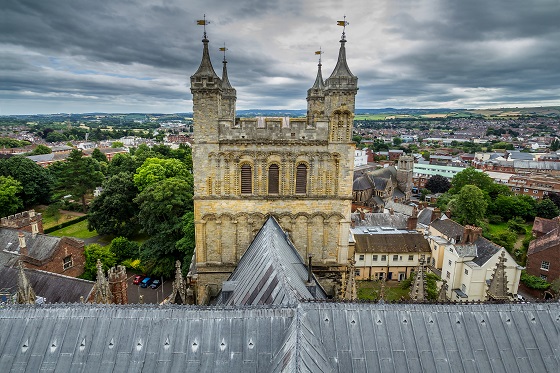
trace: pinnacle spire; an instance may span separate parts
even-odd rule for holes
[[[103,266],[99,258],[96,265],[97,269],[97,277],[96,282],[92,291],[93,293],[93,302],[100,304],[108,304],[112,303],[112,295],[110,289],[109,283],[105,275],[103,270]]]
[[[357,77],[352,74],[347,64],[346,57],[345,43],[347,42],[345,32],[345,28],[349,23],[345,21],[346,17],[345,15],[344,21],[338,21],[337,24],[344,27],[340,43],[341,42],[337,63],[333,71],[330,76],[325,82],[327,89],[350,89],[354,90],[357,89]]]
[[[23,261],[20,259],[18,262],[18,284],[17,299],[17,303],[22,304],[35,304],[36,300],[36,295],[30,284],[28,279],[24,271]]]
[[[195,78],[211,78],[209,84],[213,79],[217,79],[219,82],[219,79],[213,68],[210,57],[208,46],[209,40],[207,39],[206,26],[210,22],[206,20],[205,15],[203,20],[198,20],[197,23],[199,25],[203,25],[204,29],[202,43],[203,41],[203,53],[201,62],[199,68],[191,78],[192,81],[194,77]]]
[[[410,296],[411,300],[417,302],[423,302],[426,300],[425,281],[424,259],[421,257],[419,264],[415,278],[415,279],[411,287]]]
[[[169,298],[170,303],[175,304],[188,304],[186,293],[187,293],[187,287],[182,275],[181,263],[178,259],[176,262],[176,266],[175,279],[172,284],[172,293]]]
[[[324,53],[320,50],[314,53],[319,54],[318,70],[316,79],[313,85],[310,90],[321,91],[325,88],[325,87],[322,75],[322,71],[321,54]]]
[[[507,276],[505,272],[505,263],[507,260],[505,257],[505,250],[503,250],[498,260],[496,267],[493,272],[487,292],[488,300],[496,300],[503,301],[511,299],[508,294],[507,280]]]
[[[227,68],[226,51],[228,50],[225,46],[225,42],[223,47],[219,50],[223,52],[223,58],[222,85],[222,89],[224,89],[224,94],[229,95],[235,95],[236,93],[235,89],[232,86],[229,81],[228,75],[227,72]]]

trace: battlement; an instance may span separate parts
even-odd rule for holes
[[[128,285],[127,282],[127,278],[126,267],[119,265],[118,266],[110,268],[108,272],[108,280],[111,293],[113,298],[112,301],[115,304],[128,304],[127,289]]]
[[[20,229],[34,233],[43,233],[42,220],[42,213],[36,213],[35,210],[30,210],[1,218],[0,221],[0,227]],[[35,224],[36,228],[34,231],[31,227]]]
[[[321,140],[326,141],[328,138],[328,121],[318,121],[312,126],[307,124],[307,118],[273,117],[257,117],[255,118],[237,118],[235,122],[228,120],[219,120],[219,126],[220,130],[219,135],[219,141],[230,140],[257,141],[280,141],[309,140]]]

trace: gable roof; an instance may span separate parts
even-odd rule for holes
[[[59,237],[50,236],[45,234],[35,234],[10,228],[0,228],[0,250],[5,250],[20,253],[18,234],[23,232],[28,253],[27,256],[41,262],[51,257],[58,245],[62,239]]]
[[[114,306],[87,304],[47,306],[6,306],[0,314],[0,371],[24,370],[29,371],[138,372],[381,372],[459,371],[557,372],[560,364],[560,347],[558,343],[560,303],[490,304],[371,304],[310,302],[291,306],[269,307],[215,308],[188,306]]]
[[[355,233],[353,234],[355,241],[355,253],[381,253],[385,252],[392,253],[403,253],[426,252],[430,252],[431,250],[428,242],[421,233],[397,232],[382,232],[371,234],[365,234]]]
[[[390,227],[398,229],[406,229],[407,225],[408,217],[403,214],[397,213],[392,214],[386,213],[365,213],[363,221],[361,218],[360,213],[351,213],[351,219],[355,226],[377,226]]]
[[[312,294],[306,285],[308,275],[307,268],[298,252],[290,241],[287,235],[273,217],[269,217],[247,250],[240,259],[237,267],[224,286],[217,300],[217,304],[232,305],[293,304],[305,299],[326,299],[326,294],[314,278],[316,294]],[[232,293],[223,301],[224,289]]]
[[[554,248],[560,248],[560,228],[557,228],[537,238],[530,242],[527,255],[529,255],[549,249]]]
[[[94,282],[44,271],[29,269],[25,269],[25,273],[30,284],[36,295],[45,298],[44,301],[48,303],[75,303],[80,302],[80,296],[87,298],[92,289]],[[4,266],[0,266],[0,288],[12,294],[17,293],[17,281],[18,269]]]
[[[538,235],[546,234],[555,229],[560,228],[560,220],[557,219],[559,218],[552,219],[548,219],[540,217],[535,217],[532,229],[532,232]]]

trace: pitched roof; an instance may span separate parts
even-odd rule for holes
[[[36,260],[41,261],[45,260],[51,257],[61,240],[61,238],[42,234],[34,234],[9,228],[0,228],[0,250],[5,250],[20,253],[18,233],[23,233],[25,238],[26,247],[28,252],[27,256]]]
[[[326,295],[324,291],[318,284],[315,288],[316,294],[312,294],[306,285],[308,276],[307,267],[284,231],[273,217],[269,217],[247,250],[241,258],[235,270],[225,284],[220,295],[224,295],[224,290],[232,293],[224,300],[222,296],[218,296],[217,304],[234,305],[293,304],[306,299],[325,299]],[[314,279],[315,284],[319,283]]]
[[[528,250],[528,255],[530,255],[542,251],[552,248],[560,248],[560,228],[556,228],[542,236],[537,238],[530,242]]]
[[[0,371],[25,370],[31,371],[138,372],[380,372],[458,371],[557,372],[560,361],[560,348],[558,344],[560,303],[490,304],[473,305],[324,303],[314,302],[280,307],[204,308],[192,306],[113,306],[88,304],[45,306],[7,306],[0,312]]]
[[[80,295],[86,299],[92,289],[94,282],[71,277],[38,270],[29,269],[25,269],[25,273],[30,284],[36,295],[45,298],[45,302],[50,303],[75,303],[80,301]],[[11,294],[15,294],[18,290],[17,279],[18,269],[4,266],[0,266],[0,289],[3,289]]]
[[[431,250],[428,242],[421,233],[385,232],[382,230],[378,231],[380,232],[363,234],[357,233],[353,234],[355,241],[355,253],[376,253],[380,252],[399,253],[426,252],[430,252]]]
[[[369,226],[367,227],[377,226],[390,227],[398,229],[406,229],[407,225],[408,217],[402,214],[398,213],[391,214],[387,213],[365,213],[363,221],[360,217],[360,213],[353,213],[351,217],[352,221],[354,222],[355,226]]]
[[[560,227],[560,221],[559,221],[552,219],[548,219],[540,217],[535,217],[534,222],[532,229],[533,233],[542,234],[540,235],[545,234],[551,231]]]

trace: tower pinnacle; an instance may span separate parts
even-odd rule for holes
[[[213,68],[210,58],[208,46],[209,40],[207,39],[207,35],[205,26],[209,23],[204,16],[204,20],[198,20],[196,24],[204,26],[204,30],[202,42],[203,42],[203,53],[201,62],[199,67],[195,74],[191,76],[191,85],[194,89],[196,85],[198,89],[199,88],[206,88],[215,87],[220,80]]]
[[[341,42],[337,63],[329,78],[325,81],[326,89],[333,89],[357,90],[357,77],[352,74],[347,64],[346,57],[345,43],[347,42],[345,34],[345,28],[349,23],[345,20],[346,16],[345,16],[343,21],[338,21],[337,25],[344,27],[340,43]]]

